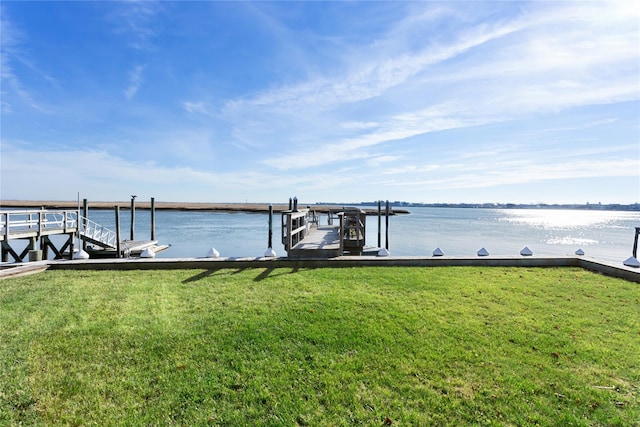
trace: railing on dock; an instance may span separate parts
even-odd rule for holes
[[[282,243],[284,246],[286,251],[288,251],[305,237],[312,222],[313,216],[311,214],[309,209],[305,209],[298,211],[286,211],[282,213],[281,221],[282,237]]]
[[[115,232],[80,215],[77,210],[17,210],[0,212],[0,240],[8,241],[14,239],[36,238],[56,234],[69,234],[78,232],[81,238],[90,242],[105,247],[116,248],[117,236]]]
[[[311,209],[299,210],[290,210],[282,212],[282,242],[289,256],[298,257],[326,257],[341,256],[346,253],[352,255],[361,255],[365,247],[366,229],[366,212],[358,208],[344,208],[338,213],[329,212],[328,225],[319,226],[318,217]]]
[[[83,239],[98,245],[114,249],[117,247],[117,233],[83,216],[80,216],[80,234]]]
[[[0,212],[0,238],[6,240],[42,235],[71,233],[76,231],[78,211],[49,211],[45,210],[33,211],[18,211],[10,211]]]

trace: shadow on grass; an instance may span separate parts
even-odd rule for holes
[[[195,282],[212,276],[218,273],[222,274],[223,268],[219,269],[208,269],[182,281],[183,285],[184,284]],[[238,274],[247,268],[240,268],[235,270],[232,274]]]
[[[288,271],[282,268],[275,268],[273,267],[267,268],[262,271],[254,278],[254,282],[259,282],[269,278],[298,273],[301,269],[297,266]],[[227,269],[220,268],[222,269],[208,269],[197,274],[182,281],[183,284],[185,284],[199,281],[208,277],[214,276],[215,274]],[[251,268],[237,268],[229,274],[235,275],[250,269]],[[281,272],[273,274],[275,270],[281,270]],[[313,268],[306,268],[303,270],[313,270]]]
[[[255,282],[259,282],[265,279],[271,277],[275,277],[289,274],[293,274],[298,273],[299,269],[298,267],[294,267],[291,271],[284,271],[284,268],[279,270],[283,270],[282,272],[275,274],[273,273],[275,269],[276,268],[267,268],[263,271],[257,276],[254,279]]]

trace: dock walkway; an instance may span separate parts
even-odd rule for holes
[[[339,234],[339,227],[331,225],[319,225],[316,227],[309,227],[308,231],[303,240],[294,245],[288,252],[288,256],[294,258],[306,258],[310,257],[323,258],[329,258],[336,257],[341,255],[341,250]]]
[[[75,236],[83,241],[83,247],[93,257],[101,258],[139,256],[146,248],[155,253],[167,249],[169,245],[158,245],[157,240],[129,240],[119,241],[119,233],[102,226],[80,214],[80,210],[41,210],[17,210],[0,212],[0,236],[1,258],[2,262],[8,262],[11,256],[15,262],[21,262],[27,258],[31,259],[49,258],[49,251],[52,251],[56,259],[65,258],[71,258],[75,251]],[[21,240],[27,241],[26,247],[20,249],[13,248],[11,242]],[[49,238],[56,235],[61,236],[63,242],[54,242]]]
[[[320,225],[320,219],[316,212],[309,209],[293,210],[282,212],[282,242],[290,258],[331,258],[346,255],[362,255],[365,251],[366,221],[366,213],[358,208],[344,208],[335,214],[330,212],[327,225]],[[334,224],[334,219],[337,219],[338,224]]]

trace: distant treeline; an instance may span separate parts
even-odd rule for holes
[[[566,209],[595,210],[636,211],[640,211],[640,203],[628,204],[604,204],[600,203],[594,204],[590,203],[582,204],[527,204],[505,203],[418,203],[399,201],[389,202],[390,206],[399,207],[433,207],[456,208],[475,208],[498,209]],[[373,206],[377,205],[378,201],[366,201],[357,203],[348,203],[343,205],[356,205]],[[317,204],[326,204],[323,202]]]

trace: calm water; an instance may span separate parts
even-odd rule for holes
[[[589,256],[619,263],[631,255],[635,230],[640,224],[640,212],[525,209],[506,210],[457,208],[410,208],[410,214],[390,217],[389,234],[389,249],[392,255],[404,256],[421,255],[431,256],[437,246],[448,256],[475,256],[480,247],[485,247],[491,255],[517,255],[524,246],[528,246],[536,255],[570,255],[580,248]],[[267,247],[268,229],[268,215],[251,213],[185,212],[156,211],[156,240],[171,247],[157,256],[162,257],[203,257],[211,247],[215,247],[223,257],[261,257]],[[136,214],[136,239],[148,239],[150,235],[150,212],[139,210]],[[115,229],[114,211],[91,210],[89,218],[111,229]],[[280,214],[275,214],[273,228],[274,249],[279,256],[285,255],[281,241]],[[367,220],[367,245],[377,246],[378,217],[370,216]],[[130,211],[121,211],[121,224],[122,238],[128,238],[130,231]],[[382,245],[385,245],[384,217],[382,223]],[[326,214],[321,221],[326,224]]]

